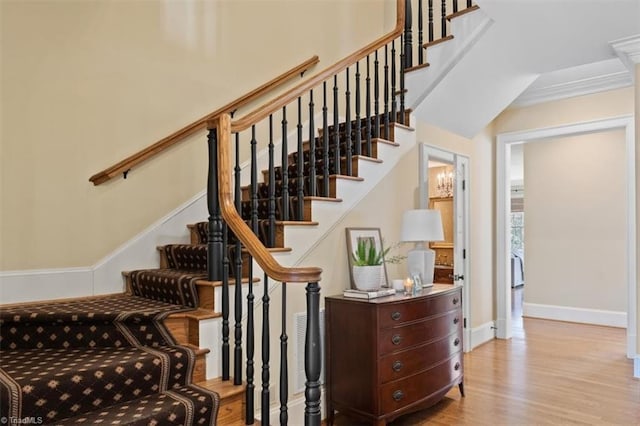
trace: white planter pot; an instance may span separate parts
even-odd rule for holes
[[[354,266],[352,272],[355,286],[358,290],[367,291],[376,291],[381,287],[383,276],[383,265],[375,265],[371,266]]]

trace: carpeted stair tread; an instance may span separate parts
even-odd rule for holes
[[[126,294],[68,300],[5,306],[0,311],[0,418],[42,418],[44,423],[67,424],[63,419],[70,418],[99,418],[97,411],[115,413],[108,421],[117,421],[116,412],[129,420],[118,424],[148,424],[153,418],[143,423],[136,423],[135,411],[139,404],[131,402],[129,410],[121,411],[122,404],[144,398],[161,401],[178,400],[183,402],[179,410],[168,403],[162,403],[161,411],[153,411],[153,416],[171,416],[178,424],[191,425],[191,417],[194,410],[209,411],[202,419],[210,424],[216,421],[218,395],[190,386],[196,365],[197,349],[177,344],[163,322],[169,315],[193,311],[191,303],[198,300],[194,289],[176,287],[157,277],[149,290],[143,280],[134,281],[131,291],[148,294],[149,298]],[[188,288],[205,275],[199,274],[188,280]],[[91,421],[75,420],[73,424],[87,424]],[[196,398],[186,395],[196,391],[200,394]],[[168,304],[164,299],[181,301]],[[169,396],[160,394],[169,391]]]
[[[159,322],[172,313],[192,310],[188,307],[124,294],[87,299],[83,299],[71,301],[6,307],[0,309],[0,349],[59,348],[110,346],[123,346],[128,340],[135,339],[135,344],[144,344],[150,346],[161,346],[173,341]],[[104,328],[110,326],[115,322],[130,324],[150,323],[143,334],[134,329],[124,334],[122,328],[113,327],[105,332]],[[55,336],[49,334],[54,329]]]
[[[161,393],[147,396],[136,400],[111,406],[104,410],[98,410],[58,422],[59,425],[89,425],[94,424],[111,425],[147,426],[152,425],[181,425],[185,426],[200,425],[215,426],[220,400],[218,395],[195,385],[188,385]]]
[[[24,349],[0,351],[0,356],[3,360],[2,374],[12,377],[14,386],[22,391],[22,405],[29,408],[28,415],[54,421],[97,409],[101,409],[113,404],[128,401],[184,385],[185,379],[191,375],[196,360],[191,350],[182,346],[148,347],[122,346],[116,347],[37,349]]]

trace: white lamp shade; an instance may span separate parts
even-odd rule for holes
[[[440,210],[426,209],[417,209],[415,210],[409,210],[404,212],[403,216],[401,234],[400,240],[404,242],[444,241],[444,234]]]

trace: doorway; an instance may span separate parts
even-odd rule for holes
[[[511,278],[510,257],[511,247],[509,214],[511,201],[511,192],[509,182],[512,148],[516,144],[546,141],[552,138],[585,135],[614,130],[623,130],[625,142],[626,182],[626,226],[627,232],[625,244],[626,248],[624,256],[624,272],[628,302],[626,319],[627,337],[627,355],[632,358],[636,352],[636,284],[635,207],[635,166],[634,125],[632,115],[622,117],[528,131],[502,134],[497,136],[496,207],[496,259],[497,297],[497,338],[510,338],[512,334],[511,305]]]
[[[469,261],[470,257],[468,236],[469,224],[469,161],[468,157],[425,144],[419,144],[419,209],[437,209],[441,212],[445,237],[445,241],[430,243],[431,248],[436,251],[436,263],[435,282],[448,283],[462,286],[463,301],[462,305],[463,313],[463,350],[468,353],[472,348],[471,338]]]

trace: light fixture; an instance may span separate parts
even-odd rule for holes
[[[412,277],[419,274],[423,285],[432,285],[433,283],[435,260],[435,251],[428,247],[428,242],[444,240],[444,234],[440,210],[426,209],[415,209],[404,212],[402,220],[401,237],[401,241],[406,242],[415,242],[416,244],[414,248],[408,252],[407,259],[408,275]]]
[[[453,171],[443,171],[437,174],[437,189],[440,197],[449,197],[453,196],[454,175]]]

